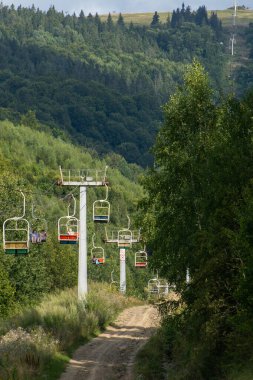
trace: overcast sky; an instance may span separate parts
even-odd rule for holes
[[[180,8],[183,1],[175,0],[63,0],[3,0],[4,5],[9,5],[13,4],[16,6],[20,5],[25,6],[30,6],[33,4],[43,10],[47,10],[53,4],[57,10],[67,12],[71,14],[74,12],[79,13],[82,8],[85,14],[92,13],[106,14],[115,12],[117,13],[121,12],[126,13],[164,11],[171,11],[178,7]],[[202,5],[206,6],[208,10],[212,10],[225,9],[233,5],[233,0],[190,0],[185,2],[185,6],[190,5],[192,9],[195,9]],[[251,8],[253,7],[252,0],[242,0],[238,5],[244,5]]]

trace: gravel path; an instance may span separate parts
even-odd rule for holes
[[[64,373],[59,380],[119,380],[133,380],[132,369],[135,357],[137,352],[140,348],[149,338],[154,332],[159,323],[158,313],[154,307],[145,305],[130,308],[123,311],[113,325],[108,327],[105,332],[100,335],[87,344],[77,349]]]

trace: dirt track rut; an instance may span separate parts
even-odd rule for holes
[[[154,332],[159,323],[158,315],[156,309],[151,306],[138,306],[124,310],[113,324],[107,328],[105,332],[100,335],[87,344],[79,348],[74,354],[66,370],[59,380],[116,380],[120,379],[125,380],[133,380],[132,368],[136,354],[140,348],[149,338]]]

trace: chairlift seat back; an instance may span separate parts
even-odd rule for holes
[[[104,200],[98,200],[93,203],[93,221],[97,223],[109,223],[110,219],[110,204],[108,201]]]
[[[121,248],[125,248],[125,249],[133,247],[132,246],[132,232],[129,230],[120,230],[118,233],[118,247]]]

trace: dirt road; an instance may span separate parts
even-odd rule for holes
[[[138,350],[148,339],[154,332],[156,327],[159,323],[158,315],[156,309],[151,306],[138,306],[124,310],[113,325],[107,328],[107,330],[89,343],[81,347],[75,352],[65,373],[61,376],[60,380],[119,380],[133,380],[132,370],[134,359]]]

